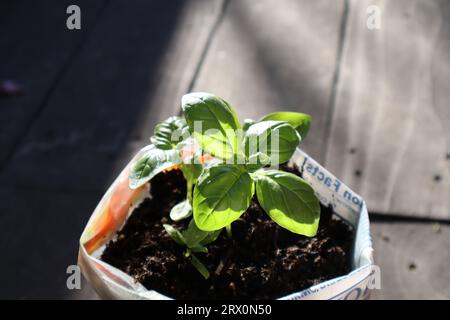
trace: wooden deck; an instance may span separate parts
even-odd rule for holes
[[[69,292],[65,287],[65,267],[76,262],[77,240],[90,214],[106,188],[135,151],[147,143],[155,123],[179,111],[181,94],[191,91],[209,91],[224,97],[236,108],[240,118],[256,117],[278,109],[302,111],[313,115],[312,129],[302,148],[365,198],[371,213],[376,262],[382,269],[382,290],[374,293],[373,298],[450,298],[450,182],[450,2],[445,0],[212,0],[140,1],[96,0],[71,1],[65,0],[31,2],[9,0],[0,2],[0,80],[13,79],[23,87],[23,93],[16,97],[0,97],[0,214],[2,265],[0,297],[82,298],[96,297],[86,285],[82,292]],[[82,30],[70,31],[65,27],[67,5],[78,4],[82,12]],[[381,29],[369,30],[366,25],[368,5],[377,5],[381,11]]]

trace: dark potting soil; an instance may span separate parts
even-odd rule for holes
[[[269,218],[260,207],[256,198],[253,199],[250,207],[238,220],[232,223],[232,240],[223,232],[216,241],[209,245],[207,254],[200,253],[196,256],[206,265],[211,275],[207,281],[200,274],[183,256],[184,248],[174,242],[165,231],[162,224],[169,223],[182,230],[190,219],[174,224],[169,217],[170,208],[184,199],[186,190],[184,179],[180,171],[174,170],[169,172],[160,174],[152,179],[151,198],[145,200],[132,214],[114,241],[110,241],[102,256],[102,260],[126,272],[149,289],[155,290],[170,297],[180,299],[236,299],[240,298],[257,299],[269,299],[278,298],[301,290],[329,279],[346,274],[350,271],[350,253],[353,234],[351,228],[341,220],[333,216],[332,209],[322,206],[319,230],[315,237],[310,238],[292,233],[280,227]],[[284,166],[283,171],[299,172]]]

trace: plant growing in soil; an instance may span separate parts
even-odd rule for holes
[[[181,170],[186,181],[186,199],[173,207],[170,213],[170,218],[174,221],[178,221],[186,218],[192,215],[192,195],[194,184],[201,173],[203,168],[202,164],[194,161],[200,154],[197,152],[189,152],[193,147],[192,141],[188,139],[189,134],[185,119],[173,115],[155,127],[154,134],[150,139],[152,143],[143,149],[141,154],[138,159],[134,162],[130,171],[129,186],[133,189],[137,188],[146,183],[159,173],[172,168],[176,168]],[[189,261],[205,278],[209,278],[209,271],[193,253],[207,253],[206,245],[218,238],[220,231],[213,232],[208,232],[198,229],[193,219],[187,229],[182,233],[169,224],[164,224],[164,228],[171,238],[179,245],[186,247],[185,256]]]
[[[264,117],[259,121],[250,125],[243,131],[233,109],[226,101],[214,95],[202,93],[194,93],[183,96],[182,107],[189,129],[200,145],[202,149],[224,162],[204,167],[197,181],[193,197],[193,206],[194,220],[200,230],[213,231],[228,227],[246,211],[255,192],[259,202],[264,210],[276,223],[292,232],[312,237],[317,233],[320,211],[320,204],[309,184],[294,174],[277,170],[263,170],[264,166],[272,166],[287,162],[293,154],[302,138],[301,133],[305,134],[309,122],[306,115],[297,113],[275,113]]]
[[[185,256],[206,279],[210,276],[207,269],[193,253],[207,253],[207,245],[217,239],[222,229],[226,228],[229,237],[232,237],[231,224],[236,220],[249,208],[252,198],[256,194],[259,204],[275,223],[294,233],[312,237],[317,233],[320,213],[320,204],[309,184],[295,174],[270,168],[286,162],[291,158],[301,140],[306,136],[311,118],[303,113],[287,112],[278,112],[267,115],[256,121],[248,120],[241,126],[232,107],[224,100],[214,95],[206,93],[193,93],[183,96],[182,103],[184,118],[172,117],[156,126],[151,145],[147,146],[132,166],[130,176],[130,188],[136,188],[144,184],[160,172],[176,167],[182,171],[187,183],[187,191],[186,200],[173,207],[170,214],[172,220],[177,221],[194,215],[187,229],[181,232],[171,225],[165,223],[164,228],[174,241],[185,248]],[[215,160],[208,164],[201,163],[205,154],[212,156]],[[200,147],[196,150],[195,145]]]
[[[206,232],[199,229],[196,225],[194,220],[191,220],[188,227],[185,231],[181,232],[172,226],[168,224],[163,225],[166,231],[173,240],[180,245],[186,247],[185,253],[184,255],[191,263],[202,275],[205,279],[209,278],[209,272],[207,269],[193,253],[207,253],[208,251],[206,245],[216,240],[219,235],[221,230],[213,232]]]

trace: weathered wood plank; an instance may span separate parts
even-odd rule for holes
[[[200,59],[210,31],[221,11],[222,1],[197,0],[165,2],[135,1],[132,5],[123,1],[111,1],[92,33],[67,71],[55,87],[40,115],[0,176],[0,224],[4,241],[0,241],[4,271],[0,276],[1,287],[0,296],[7,298],[85,298],[96,296],[87,286],[82,292],[69,292],[66,287],[66,265],[76,263],[79,237],[83,228],[100,197],[134,151],[146,144],[156,122],[179,111],[180,98],[188,89]],[[22,254],[27,247],[29,252]]]
[[[11,79],[19,83],[23,91],[22,95],[6,98],[0,96],[0,168],[13,151],[23,134],[35,119],[47,96],[69,64],[72,56],[76,53],[78,48],[90,33],[100,12],[104,5],[104,1],[79,0],[75,1],[64,0],[60,1],[42,1],[36,2],[10,0],[1,2],[0,9],[0,80]],[[66,27],[66,8],[73,3],[82,8],[82,29],[70,31]]]
[[[381,290],[372,290],[371,299],[450,299],[450,271],[448,267],[450,260],[450,226],[430,223],[379,222],[372,222],[372,232],[374,244],[374,253],[375,263],[381,268]]]
[[[0,249],[2,253],[2,266],[0,274],[0,299],[52,299],[68,297],[76,293],[67,289],[66,282],[67,276],[66,271],[68,266],[76,264],[79,237],[92,210],[98,201],[98,197],[93,195],[65,193],[55,191],[21,190],[9,188],[0,188],[0,218],[1,234]]]
[[[411,215],[446,219],[450,218],[450,113],[450,3],[446,1],[376,1],[350,1],[349,16],[331,132],[325,165],[366,199],[370,211],[391,214]],[[381,30],[369,30],[366,26],[367,15],[366,10],[369,5],[377,5],[381,11]]]
[[[321,161],[325,150],[323,144],[339,39],[339,31],[344,5],[344,1],[309,1],[289,0],[231,1],[228,5],[225,16],[214,38],[194,87],[194,91],[206,91],[214,93],[227,99],[236,109],[240,117],[258,118],[264,114],[278,110],[290,110],[307,112],[313,116],[313,124],[310,133],[303,146],[305,150]]]
[[[59,190],[76,190],[101,194],[129,159],[132,152],[148,143],[148,139],[155,123],[179,111],[181,95],[187,91],[207,40],[210,31],[220,12],[222,1],[195,0],[189,1],[137,1],[132,4],[122,1],[114,1],[109,4],[85,45],[55,89],[43,111],[26,138],[0,176],[0,184],[6,186]]]

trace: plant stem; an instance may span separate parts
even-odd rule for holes
[[[228,238],[232,239],[232,233],[231,224],[230,224],[226,226],[226,230]]]
[[[187,198],[190,204],[192,205],[193,199],[192,200],[193,194],[192,196],[193,186],[194,184],[192,182],[188,181],[187,184]]]

